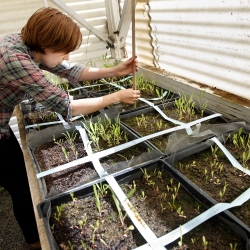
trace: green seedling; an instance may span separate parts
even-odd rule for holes
[[[202,239],[203,243],[203,247],[205,247],[202,249],[207,250],[208,242],[208,240],[207,242],[205,236],[203,236]]]
[[[100,184],[96,183],[96,186],[103,197],[104,196],[106,195],[108,191],[107,190],[109,189],[109,185],[105,184],[104,183],[103,185],[101,181]]]
[[[70,250],[74,250],[74,245],[70,242],[72,241],[68,240],[68,243]]]
[[[214,160],[218,160],[219,156],[217,153],[217,152],[219,148],[218,146],[212,147],[214,146],[211,146],[212,156],[214,159]]]
[[[134,226],[132,225],[130,225],[130,226],[126,228],[125,233],[129,231],[130,231],[134,230]]]
[[[230,244],[230,250],[236,250],[237,248],[237,243],[234,244],[234,246],[231,242]]]
[[[220,185],[221,183],[220,184],[220,179],[218,177],[214,183],[216,185]]]
[[[65,138],[69,144],[71,149],[71,150],[75,156],[76,160],[78,156],[78,151],[76,149],[75,144],[76,136],[79,134],[74,130],[71,136],[70,134],[67,130],[66,133],[62,133],[65,137]]]
[[[180,225],[180,241],[178,241],[178,244],[181,249],[182,247],[183,241],[182,228]]]
[[[188,100],[187,97],[184,95],[180,95],[180,98],[176,99],[175,101],[175,105],[177,109],[177,111],[179,115],[179,119],[182,120],[184,117],[187,121],[191,121],[191,118],[195,116],[195,101],[194,103],[193,99],[192,95],[191,95]]]
[[[202,104],[202,99],[204,96],[206,92],[207,91],[200,91],[200,95],[198,96],[196,95],[197,100],[198,100],[200,112],[201,116],[204,116],[204,113],[207,107],[208,103],[207,101],[203,103]]]
[[[158,177],[162,183],[163,180],[162,179],[162,172],[160,171],[158,171]]]
[[[164,204],[160,204],[161,208],[161,209],[162,214],[166,208],[162,205]]]
[[[70,192],[70,195],[73,202],[77,201],[77,199],[78,198],[74,197],[74,193],[72,192]]]
[[[170,180],[171,187],[173,184],[174,179],[172,177]]]
[[[100,198],[100,194],[98,190],[97,191],[96,186],[94,183],[93,188],[96,202],[96,206],[98,210],[99,214],[100,219],[102,215],[102,208]]]
[[[208,178],[210,177],[206,176],[205,179],[206,177],[205,183],[208,184]]]
[[[186,217],[184,214],[184,212],[185,211],[181,210],[181,207],[177,207],[179,208],[175,211],[177,211],[179,217],[187,218]]]
[[[81,245],[82,246],[84,250],[87,250],[87,245],[81,240],[80,239]]]
[[[102,243],[103,244],[108,248],[108,246],[106,242],[101,238],[100,240]]]
[[[147,183],[149,182],[149,178],[152,176],[148,175],[147,170],[146,168],[142,169],[143,168],[140,168],[143,173],[143,176]]]
[[[141,191],[141,199],[144,201],[145,200],[147,196],[146,196],[144,191],[142,189]]]
[[[56,206],[57,213],[54,214],[54,217],[59,223],[61,220],[62,213],[64,206],[62,203],[60,206]]]
[[[99,228],[99,220],[96,220],[96,226],[90,225],[93,229],[92,235],[92,239],[90,240],[93,246],[94,244],[95,238],[95,234],[96,232]]]
[[[167,196],[168,195],[164,192],[160,195],[160,199],[165,200],[166,200]]]
[[[195,238],[191,238],[191,241],[194,246],[196,239]]]
[[[204,171],[205,177],[207,175],[208,171],[205,167],[204,169]]]
[[[196,209],[194,210],[198,213],[196,214],[200,214],[200,205],[198,204]]]
[[[248,169],[247,162],[249,161],[250,157],[250,151],[246,152],[245,150],[242,154],[242,162],[243,168],[244,166],[247,170]]]
[[[225,182],[223,188],[222,192],[221,190],[219,194],[220,195],[220,199],[222,199],[225,194],[227,186],[229,185]]]

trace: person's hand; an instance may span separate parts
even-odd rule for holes
[[[129,104],[133,104],[137,101],[140,96],[140,92],[139,90],[127,89],[123,89],[125,90],[121,90],[115,93],[119,96],[118,97],[119,101],[123,103]]]
[[[138,65],[137,56],[133,57],[132,57],[126,61],[122,62],[119,63],[116,67],[117,72],[117,76],[122,76],[130,74],[133,72],[133,67],[135,67],[135,70],[138,71]]]

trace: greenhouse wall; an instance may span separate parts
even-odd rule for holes
[[[250,38],[249,19],[250,5],[249,0],[221,1],[195,1],[187,0],[183,1],[149,0],[137,0],[136,13],[136,51],[139,62],[164,70],[167,76],[171,74],[188,79],[191,84],[205,85],[225,91],[250,100],[250,80],[249,76],[250,70],[250,51],[249,46]],[[19,32],[31,14],[46,3],[50,6],[56,6],[53,1],[40,0],[12,1],[11,3],[1,0],[1,18],[0,36],[12,32]],[[108,33],[105,0],[87,0],[83,1],[63,0],[63,2],[107,37]],[[81,29],[83,36],[83,43],[79,50],[72,53],[70,58],[71,62],[80,62],[94,66],[105,57],[110,57],[110,51],[106,48],[106,44],[81,25]],[[131,57],[132,45],[130,29],[126,38],[125,49],[127,57]],[[121,10],[126,0],[109,0],[120,3]]]
[[[204,84],[213,88],[217,88],[236,95],[250,99],[250,50],[249,46],[250,42],[250,4],[249,0],[221,1],[194,1],[188,0],[182,1],[151,0],[145,1],[145,13],[148,9],[148,14],[150,18],[150,24],[154,59],[154,63],[156,67],[164,70],[169,73],[189,79],[191,83]],[[139,20],[136,24],[136,31],[141,29],[142,25]],[[144,52],[143,46],[139,53],[141,59]]]

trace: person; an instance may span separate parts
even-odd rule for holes
[[[135,56],[110,68],[99,68],[87,67],[81,64],[77,63],[73,65],[68,62],[69,58],[69,53],[79,48],[82,42],[82,35],[79,27],[71,18],[54,8],[46,7],[38,10],[30,17],[20,33],[11,34],[7,35],[0,39],[0,153],[1,157],[0,180],[0,186],[4,187],[10,194],[12,198],[14,215],[19,224],[27,243],[31,249],[40,249],[40,243],[32,202],[23,155],[20,147],[8,123],[13,113],[15,106],[21,102],[26,94],[32,97],[38,102],[42,104],[51,110],[60,113],[68,121],[72,116],[88,114],[92,113],[117,102],[129,104],[135,103],[140,96],[140,90],[126,89],[100,97],[72,100],[68,94],[54,85],[45,77],[44,70],[55,74],[61,77],[68,79],[69,83],[73,85],[80,81],[122,76],[132,73],[134,66],[138,71],[138,63]]]

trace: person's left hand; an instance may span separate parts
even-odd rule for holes
[[[117,72],[117,76],[122,76],[130,74],[133,72],[133,67],[135,67],[135,70],[138,71],[138,65],[137,56],[133,57],[132,57],[126,61],[122,62],[119,63],[116,67]]]

